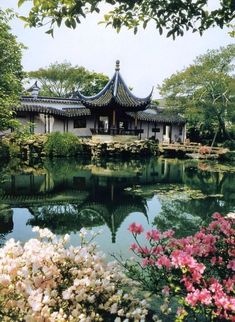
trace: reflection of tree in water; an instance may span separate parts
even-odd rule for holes
[[[112,236],[112,242],[115,242],[115,238],[117,230],[128,215],[133,212],[140,212],[147,216],[145,200],[139,197],[125,196],[127,197],[123,197],[122,204],[115,202],[105,203],[88,201],[78,205],[77,204],[73,204],[49,205],[40,207],[30,207],[29,210],[34,217],[28,220],[27,224],[33,226],[38,226],[42,228],[47,228],[57,234],[64,234],[78,231],[83,227],[90,228],[106,224],[110,229]]]
[[[75,232],[79,231],[82,227],[93,227],[102,225],[103,223],[102,219],[97,216],[94,212],[89,212],[85,210],[80,212],[80,205],[74,204],[64,204],[60,205],[59,204],[55,205],[50,205],[39,207],[32,207],[28,209],[34,217],[28,220],[27,224],[33,226],[38,226],[42,228],[48,228],[53,232],[57,234],[63,234],[68,233]]]
[[[203,226],[207,224],[211,221],[211,215],[215,212],[219,212],[222,214],[227,214],[232,208],[232,203],[226,203],[220,199],[211,197],[206,197],[208,198],[196,199],[189,198],[185,199],[167,199],[161,200],[162,207],[160,213],[156,216],[154,220],[154,224],[161,230],[174,229],[176,230],[176,236],[180,237],[189,235],[196,232],[199,226]]]
[[[222,172],[213,171],[215,172],[198,170],[197,168],[193,167],[186,167],[185,172],[185,183],[194,189],[199,189],[205,194],[220,194],[224,192],[224,185],[226,185],[226,182],[230,180],[235,182],[234,174],[230,173]]]
[[[14,224],[13,223],[13,211],[10,207],[9,205],[4,204],[0,204],[0,246],[2,246],[5,242],[5,236],[13,231]]]

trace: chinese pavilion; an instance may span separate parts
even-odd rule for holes
[[[159,142],[184,142],[186,133],[185,126],[185,121],[177,114],[166,115],[161,108],[151,103],[152,92],[145,98],[139,98],[132,94],[128,87],[125,83],[120,73],[120,62],[116,60],[116,66],[114,75],[101,92],[96,95],[88,97],[83,95],[79,92],[75,93],[72,98],[45,97],[39,96],[40,89],[36,82],[30,89],[30,96],[22,96],[20,106],[15,108],[16,114],[16,118],[23,124],[30,122],[34,123],[34,128],[35,133],[48,133],[57,131],[62,132],[71,132],[81,137],[94,137],[105,140],[120,140],[125,137],[131,139],[142,138],[140,139],[150,138],[159,140]]]

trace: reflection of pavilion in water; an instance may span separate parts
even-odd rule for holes
[[[93,227],[106,224],[110,229],[112,236],[112,241],[115,242],[116,232],[124,220],[133,212],[138,212],[147,217],[146,203],[145,199],[140,196],[133,196],[125,193],[124,188],[135,184],[146,185],[161,182],[181,182],[182,178],[183,168],[169,164],[165,161],[159,162],[152,160],[149,162],[143,160],[120,163],[107,163],[96,165],[72,165],[70,169],[65,174],[64,167],[60,172],[60,167],[55,169],[51,163],[39,173],[23,173],[9,176],[1,188],[3,192],[0,196],[0,201],[13,207],[18,207],[28,208],[33,217],[29,219],[28,224],[42,227],[46,227],[59,234],[78,231],[83,227]]]
[[[12,232],[13,230],[13,217],[12,219],[13,211],[9,205],[4,204],[0,204],[0,246],[4,243],[5,237],[5,235]]]

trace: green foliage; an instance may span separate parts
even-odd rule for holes
[[[235,151],[235,140],[227,140],[223,143],[223,147],[228,148],[233,151]]]
[[[19,102],[19,96],[22,89],[21,85],[21,81],[23,77],[22,67],[21,63],[22,51],[23,46],[17,42],[16,37],[10,33],[10,28],[8,22],[11,17],[11,11],[4,12],[0,10],[0,131],[7,129],[11,126],[15,126],[16,123],[13,119],[13,115],[12,106],[16,106]]]
[[[152,21],[161,35],[165,30],[168,37],[182,36],[187,29],[202,34],[202,32],[213,26],[218,26],[222,28],[234,18],[234,4],[233,0],[221,0],[214,10],[209,11],[208,6],[208,0],[185,1],[173,0],[169,1],[161,0],[125,1],[127,0],[106,0],[105,2],[113,6],[113,9],[105,15],[103,23],[110,25],[118,31],[124,26],[137,32],[140,25],[144,28]],[[63,21],[67,28],[75,29],[77,25],[81,23],[81,19],[86,17],[88,13],[98,13],[104,1],[100,0],[92,0],[84,1],[68,0],[66,1],[62,0],[46,1],[42,0],[32,1],[32,6],[27,17],[19,17],[23,20],[31,27],[40,27],[49,22],[50,27],[47,33],[53,36],[54,26],[60,27]],[[19,6],[26,2],[27,0],[18,0]]]
[[[40,91],[40,95],[44,96],[55,97],[69,97],[73,94],[78,90],[82,92],[85,95],[90,96],[98,93],[107,83],[109,79],[108,77],[102,74],[88,71],[84,67],[74,66],[67,62],[60,63],[56,63],[50,64],[48,68],[41,68],[36,71],[32,71],[28,73],[29,77],[33,79],[37,79],[41,84],[42,86]]]
[[[11,137],[16,141],[21,142],[23,142],[31,138],[32,136],[34,125],[34,123],[30,122],[28,122],[24,125],[20,124],[16,124],[16,126],[14,128],[14,132],[11,133]]]
[[[160,93],[166,100],[168,106],[174,106],[174,110],[184,114],[188,122],[188,132],[191,140],[196,140],[207,139],[212,140],[214,135],[217,134],[217,139],[225,139],[230,137],[228,132],[231,132],[235,119],[235,102],[234,98],[235,88],[235,79],[232,75],[234,68],[233,61],[235,57],[235,45],[229,45],[226,47],[222,47],[218,50],[210,50],[205,54],[197,57],[192,65],[182,71],[172,75],[171,77],[165,80],[160,88]]]
[[[46,154],[47,155],[51,157],[64,156],[74,156],[81,152],[82,151],[82,147],[79,138],[73,134],[68,132],[66,133],[54,132],[50,134],[49,133],[47,142],[46,142],[44,150]]]

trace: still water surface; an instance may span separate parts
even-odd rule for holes
[[[210,221],[211,214],[216,211],[225,214],[235,210],[235,166],[218,165],[217,163],[183,160],[154,158],[146,160],[137,160],[113,162],[107,161],[92,163],[80,160],[65,159],[61,160],[48,160],[40,165],[18,167],[11,164],[2,167],[0,175],[0,244],[13,237],[18,240],[25,241],[36,235],[31,231],[33,226],[46,227],[58,235],[67,233],[71,234],[71,243],[75,245],[79,244],[79,230],[83,227],[103,232],[95,239],[97,243],[106,254],[121,252],[124,257],[130,255],[128,249],[133,237],[128,232],[128,225],[134,221],[140,223],[147,229],[154,225],[163,230],[171,228],[175,229],[178,236],[187,235],[195,231],[198,227]]]

